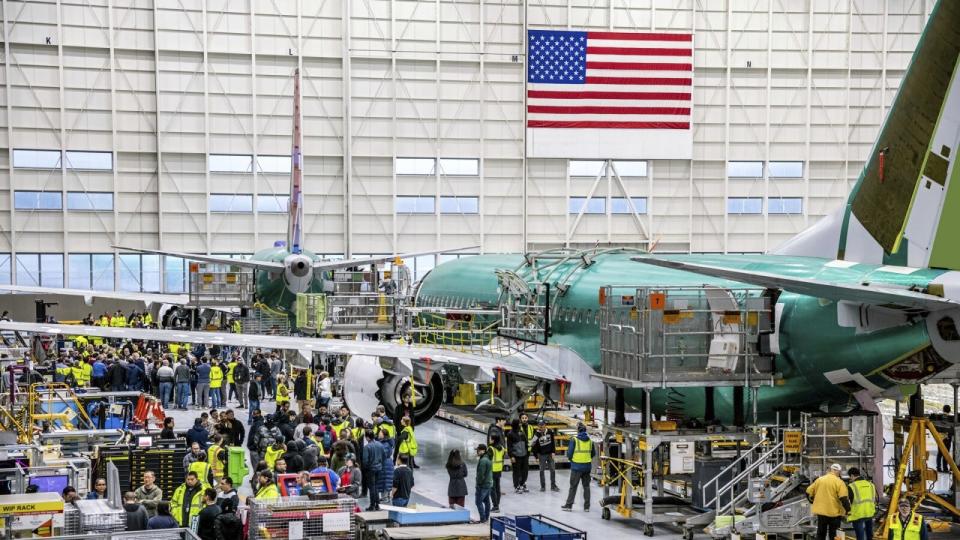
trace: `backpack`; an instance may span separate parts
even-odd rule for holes
[[[330,431],[324,428],[322,436],[322,445],[324,449],[329,449],[331,446],[332,439]]]
[[[219,514],[214,521],[215,540],[234,540],[243,536],[243,521],[234,513],[229,512]]]

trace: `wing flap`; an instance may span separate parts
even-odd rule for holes
[[[278,262],[237,259],[231,259],[233,258],[199,254],[171,251],[136,248],[121,246],[112,246],[117,249],[142,253],[172,256],[189,260],[217,264],[231,265],[246,268],[266,270],[282,271],[285,268],[283,264]]]

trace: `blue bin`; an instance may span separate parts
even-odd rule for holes
[[[567,526],[557,521],[542,515],[538,514],[527,516],[500,516],[491,518],[491,540],[584,540],[588,537],[586,532]]]

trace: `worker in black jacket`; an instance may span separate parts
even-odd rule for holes
[[[533,455],[537,456],[539,466],[540,490],[542,492],[546,490],[545,483],[545,472],[549,468],[552,491],[556,492],[560,491],[556,483],[555,465],[554,456],[556,452],[556,443],[553,433],[545,426],[545,421],[541,419],[538,424],[534,434],[531,451]]]

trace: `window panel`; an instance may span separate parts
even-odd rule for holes
[[[768,173],[770,178],[803,178],[803,161],[772,161],[768,163]]]
[[[219,213],[245,213],[252,212],[252,195],[224,194],[211,194],[209,198],[209,208],[210,212]]]
[[[647,177],[647,161],[614,161],[614,169],[620,177]]]
[[[146,254],[141,254],[141,288],[143,292],[160,292],[160,255]]]
[[[401,158],[399,157],[395,159],[395,173],[398,175],[435,175],[435,158]]]
[[[69,266],[68,287],[78,289],[91,289],[91,258],[90,254],[69,254]]]
[[[69,150],[65,152],[66,156],[66,167],[71,169],[88,170],[113,170],[113,156],[111,152],[99,151],[71,151]]]
[[[402,196],[396,197],[396,213],[404,213],[431,214],[435,212],[435,197]]]
[[[69,210],[92,211],[108,211],[113,210],[113,194],[101,192],[67,192],[67,207]]]
[[[457,158],[440,158],[440,174],[450,176],[479,176],[479,159],[467,158],[469,159]]]
[[[733,178],[763,178],[763,161],[728,161],[727,170],[727,176]]]
[[[479,201],[478,197],[465,197],[443,196],[440,200],[440,212],[447,214],[478,214]]]
[[[126,291],[140,292],[141,288],[141,280],[140,276],[141,268],[139,254],[120,254],[119,267],[119,290]]]
[[[111,254],[91,254],[91,288],[95,290],[114,290],[114,256]]]
[[[588,200],[584,197],[570,197],[568,205],[568,212],[572,214],[579,214],[583,209],[583,213],[590,214],[601,214],[605,213],[606,201],[604,198],[598,197],[593,197]]]
[[[767,210],[768,214],[802,214],[803,208],[803,198],[768,198],[767,203]]]
[[[591,161],[571,160],[569,163],[569,175],[573,177],[581,176],[592,177],[594,178],[605,173],[604,169],[606,162],[604,161]]]
[[[252,155],[214,154],[210,154],[208,160],[208,164],[210,172],[248,173],[252,173]]]
[[[176,257],[164,256],[164,292],[171,293],[182,293],[186,291],[186,286],[187,280],[186,276],[188,267],[186,260]]]
[[[622,197],[611,198],[611,214],[629,214],[633,212],[631,209],[627,199]],[[635,209],[637,214],[646,214],[647,210],[647,201],[646,197],[632,197],[631,200]]]
[[[436,260],[434,255],[424,255],[415,257],[414,256],[413,265],[414,280],[418,281],[424,278],[428,272],[432,270],[435,266],[435,262]]]
[[[21,285],[27,285],[62,288],[64,284],[63,254],[51,254],[21,253],[16,256],[17,283]]]
[[[12,267],[11,262],[11,255],[8,253],[0,253],[0,284],[7,285],[11,284],[12,279],[11,274]]]
[[[292,169],[291,160],[291,156],[275,155],[257,155],[258,171],[262,173],[290,173]]]
[[[13,168],[20,168],[51,169],[60,169],[61,154],[59,150],[43,150],[13,149]]]
[[[38,254],[17,253],[16,258],[16,281],[18,285],[36,286],[40,286],[40,262]]]
[[[289,195],[268,195],[260,194],[257,199],[257,211],[261,213],[284,213],[288,211]]]
[[[733,197],[727,199],[727,210],[728,214],[758,214],[762,213],[762,198],[739,198]]]
[[[58,210],[62,209],[62,194],[58,192],[28,191],[16,191],[14,195],[14,205],[16,210]]]

